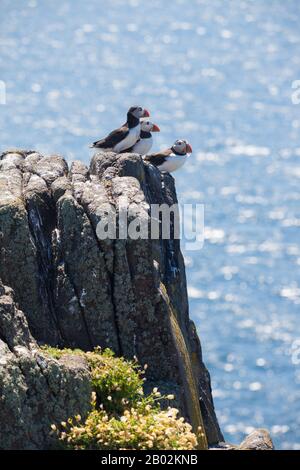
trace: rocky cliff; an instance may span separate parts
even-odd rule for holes
[[[146,387],[158,386],[162,392],[174,393],[181,412],[196,428],[204,422],[208,444],[214,444],[223,440],[214,411],[209,374],[202,361],[201,348],[194,324],[189,317],[184,263],[178,240],[99,239],[96,232],[98,222],[109,216],[106,207],[117,207],[120,200],[126,198],[129,203],[129,218],[138,217],[148,219],[149,203],[172,205],[177,202],[173,177],[162,174],[135,154],[95,154],[89,168],[78,161],[72,163],[70,169],[62,157],[56,155],[44,156],[32,151],[9,151],[0,156],[0,442],[0,448],[46,448],[50,445],[49,428],[51,423],[65,419],[75,413],[86,414],[90,397],[89,373],[87,365],[77,357],[56,361],[44,355],[39,349],[40,344],[91,350],[94,346],[108,347],[127,358],[137,356],[140,364],[148,364]]]

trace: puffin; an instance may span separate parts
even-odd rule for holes
[[[151,132],[160,132],[159,126],[150,121],[148,118],[141,118],[140,121],[141,127],[140,136],[138,140],[135,145],[125,151],[128,152],[137,153],[141,155],[146,155],[150,150],[152,146],[153,142],[153,138]]]
[[[100,140],[93,143],[90,147],[93,148],[99,148],[105,151],[111,151],[119,153],[131,147],[136,143],[140,136],[141,125],[140,122],[140,118],[145,117],[150,117],[149,111],[139,106],[133,106],[128,110],[127,115],[127,120],[125,124],[119,128],[114,130],[106,137]]]
[[[188,155],[192,153],[192,148],[190,144],[185,140],[176,140],[172,147],[157,153],[150,154],[145,156],[144,160],[152,164],[157,167],[161,171],[165,171],[170,173],[175,171],[185,164],[185,162],[188,157]]]

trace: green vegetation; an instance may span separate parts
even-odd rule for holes
[[[169,406],[166,410],[161,410],[160,400],[168,401],[175,399],[173,395],[162,396],[155,387],[150,395],[145,396],[143,391],[144,375],[146,367],[142,370],[136,361],[128,361],[122,358],[115,357],[113,352],[107,349],[102,351],[99,347],[92,352],[66,349],[62,350],[46,346],[41,348],[44,352],[59,360],[64,354],[79,354],[85,357],[90,367],[93,392],[91,402],[91,410],[86,419],[82,420],[81,416],[70,417],[66,422],[62,422],[59,426],[51,425],[52,432],[57,434],[59,440],[65,448],[74,449],[179,449],[194,449],[198,447],[197,437],[192,431],[191,426],[182,418],[178,418],[178,410]]]
[[[54,358],[59,360],[63,355],[69,354],[82,355],[84,356],[85,354],[82,350],[78,349],[69,349],[67,348],[63,349],[59,349],[51,346],[45,345],[44,346],[40,346],[40,349],[47,354]]]

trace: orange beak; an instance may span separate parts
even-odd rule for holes
[[[143,117],[150,117],[150,114],[148,110],[146,109],[144,109]]]
[[[151,132],[160,132],[160,130],[159,125],[158,127],[155,123],[152,128]]]
[[[192,148],[190,144],[187,144],[186,147],[186,152],[188,153],[192,153]]]

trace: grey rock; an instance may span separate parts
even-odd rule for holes
[[[129,206],[129,224],[138,216],[145,224],[149,223],[149,204],[175,204],[177,200],[174,181],[169,174],[164,175],[134,154],[96,153],[88,168],[80,162],[73,162],[70,171],[62,156],[43,157],[36,151],[4,152],[0,159],[0,277],[5,285],[13,290],[14,299],[6,307],[6,316],[1,323],[2,350],[6,369],[1,372],[5,380],[5,391],[9,387],[18,389],[16,399],[26,403],[28,429],[32,429],[34,445],[26,433],[10,444],[8,440],[2,446],[27,448],[33,445],[40,449],[48,442],[45,433],[40,440],[36,435],[39,425],[34,420],[42,417],[31,410],[37,406],[26,398],[32,385],[34,394],[41,393],[40,404],[50,400],[45,423],[56,419],[61,412],[60,406],[55,412],[50,407],[51,392],[43,390],[46,386],[45,371],[57,370],[57,382],[52,386],[61,392],[61,381],[79,381],[84,388],[71,399],[71,385],[59,402],[69,399],[73,405],[66,404],[63,416],[75,409],[87,409],[87,374],[81,366],[76,373],[68,366],[46,359],[47,366],[43,373],[37,361],[37,352],[32,352],[32,343],[91,350],[94,346],[109,347],[119,354],[131,359],[135,354],[142,364],[147,364],[147,388],[159,385],[165,393],[176,393],[176,401],[182,413],[196,428],[204,425],[208,443],[213,444],[223,440],[214,410],[209,374],[202,360],[201,345],[189,313],[184,263],[179,240],[126,239],[99,239],[97,235],[97,223],[105,221],[112,211],[116,212],[118,221],[122,220],[117,203],[126,198]],[[17,417],[8,421],[5,440],[13,431]],[[9,402],[3,409],[8,417],[13,407]],[[22,355],[25,365],[20,370],[18,353]],[[18,333],[9,327],[9,314]],[[23,348],[17,353],[10,348]],[[171,234],[175,230],[171,219]]]
[[[71,193],[72,191],[72,186],[71,181],[65,176],[64,176],[57,178],[51,185],[51,189],[53,196],[55,202],[67,192]]]
[[[256,429],[246,437],[238,447],[238,450],[274,450],[274,446],[271,437],[269,433],[266,429]]]
[[[91,393],[90,374],[87,364],[83,360],[81,356],[69,356],[57,361],[41,353],[36,342],[30,333],[25,315],[17,307],[13,297],[12,289],[5,287],[0,280],[0,420],[1,424],[0,437],[0,449],[44,449],[51,448],[54,442],[49,432],[51,424],[57,424],[75,414],[80,413],[84,418],[89,410]]]

